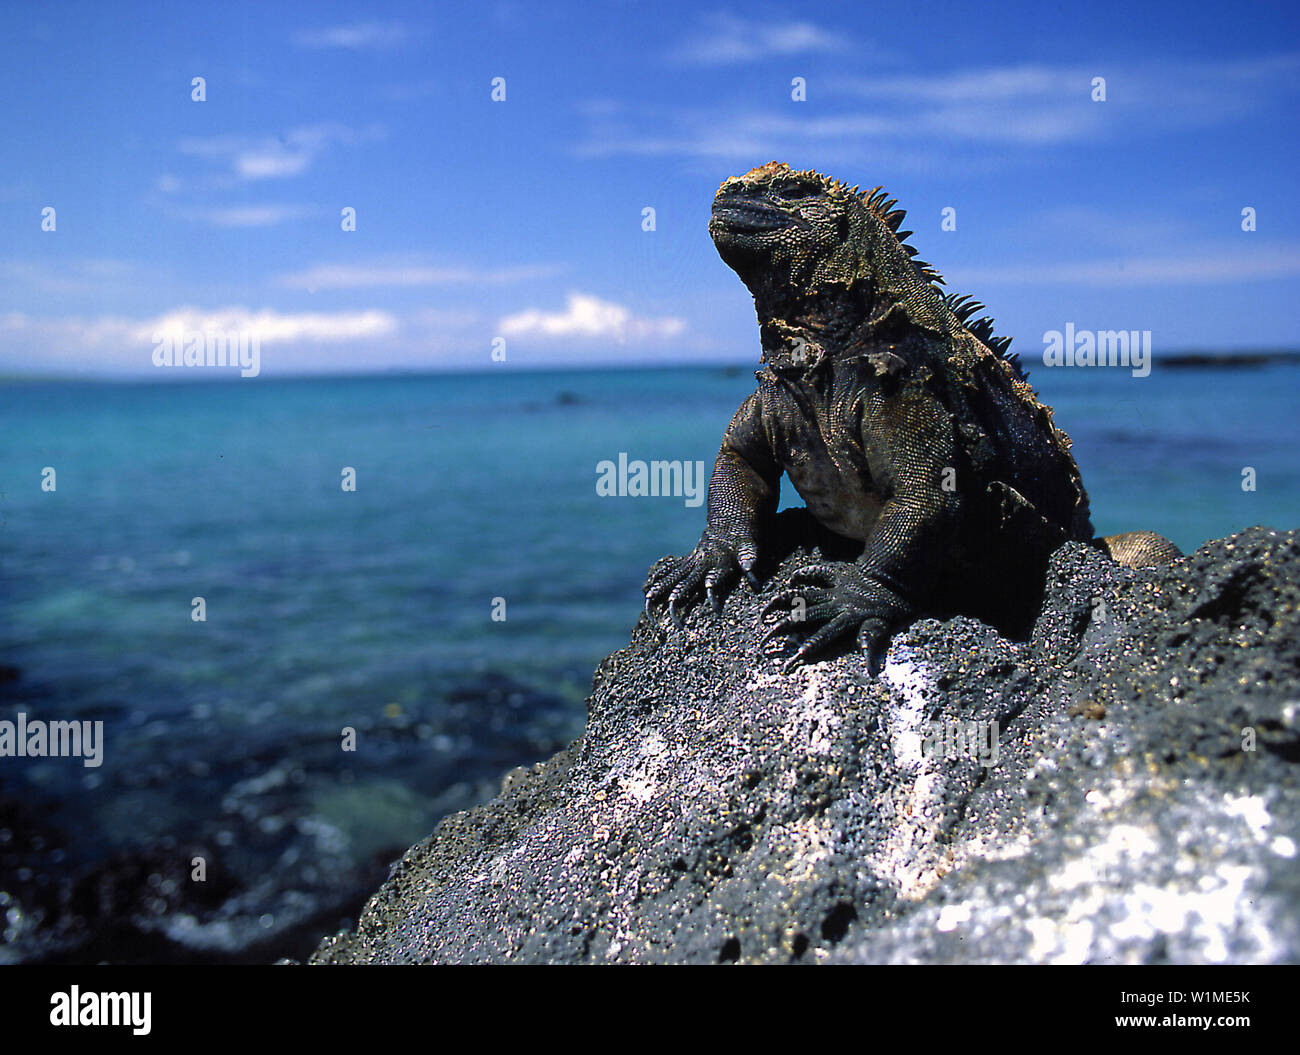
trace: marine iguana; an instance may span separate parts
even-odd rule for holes
[[[1168,562],[1183,555],[1173,543],[1149,531],[1094,538],[1088,499],[1066,434],[1055,426],[1051,409],[1039,402],[1006,338],[994,337],[991,318],[971,319],[984,305],[940,291],[941,275],[916,257],[900,226],[905,214],[879,187],[864,193],[817,173],[773,161],[720,184],[708,228],[720,255],[753,293],[763,350],[757,390],[740,406],[725,433],[709,484],[706,530],[690,555],[658,561],[645,584],[646,609],[665,601],[672,620],[703,589],[718,612],[724,591],[744,572],[752,586],[778,504],[780,476],[785,472],[817,521],[832,532],[863,544],[855,562],[827,561],[800,569],[764,608],[762,650],[783,651],[802,636],[787,671],[851,634],[876,664],[892,633],[923,612],[971,614],[1004,629],[1025,625],[1041,592],[1047,556],[1067,540],[1087,541],[1129,567]]]

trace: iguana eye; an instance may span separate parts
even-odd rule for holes
[[[795,183],[787,183],[774,186],[774,195],[783,200],[792,200],[805,196],[807,189],[805,186]]]

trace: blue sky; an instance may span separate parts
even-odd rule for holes
[[[493,338],[504,337],[509,366],[756,361],[758,335],[748,294],[715,254],[705,229],[712,195],[723,178],[775,158],[866,186],[885,185],[907,210],[914,243],[955,289],[983,300],[1032,366],[1047,329],[1151,329],[1156,350],[1297,346],[1300,332],[1300,205],[1297,201],[1300,21],[1295,4],[1019,4],[246,4],[6,3],[0,53],[4,132],[0,142],[0,374],[159,375],[150,358],[159,328],[250,330],[262,341],[262,373],[488,368]],[[207,101],[192,101],[192,77],[205,77]],[[356,209],[357,230],[341,231],[342,208]],[[1093,77],[1106,78],[1106,102],[1091,99]],[[805,78],[807,101],[791,99],[792,78]],[[491,100],[492,78],[505,78],[506,101]],[[957,230],[940,230],[945,207],[956,209]],[[1256,210],[1257,231],[1241,230],[1244,207]],[[44,208],[55,208],[56,231],[41,230]],[[655,209],[656,230],[642,231],[644,208]]]

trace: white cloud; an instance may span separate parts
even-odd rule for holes
[[[918,134],[928,131],[955,140],[1046,144],[1109,136],[1118,124],[1131,130],[1204,125],[1228,120],[1273,97],[1295,92],[1300,53],[1249,58],[1196,61],[1155,59],[1138,65],[1105,61],[1065,66],[1033,64],[952,71],[930,75],[893,75],[832,80],[826,90],[870,100],[874,109],[894,108]],[[1106,80],[1107,99],[1103,102],[1092,101],[1092,81],[1097,76]]]
[[[299,47],[313,49],[383,50],[390,50],[401,46],[409,36],[405,27],[399,23],[368,22],[299,31],[292,36],[293,44]]]
[[[801,153],[813,153],[823,165],[827,160],[843,156],[835,144],[845,145],[860,152],[861,143],[871,142],[877,163],[883,163],[878,144],[882,138],[905,135],[905,123],[883,114],[851,114],[808,118],[783,113],[742,111],[727,114],[714,110],[641,113],[630,118],[600,118],[591,122],[588,133],[575,149],[579,157],[636,156],[685,156],[711,159],[747,160],[778,158],[789,159]],[[930,163],[933,158],[918,150],[915,158]]]
[[[806,21],[766,22],[745,19],[731,14],[720,13],[703,18],[701,28],[670,53],[670,57],[682,62],[701,65],[722,65],[754,61],[764,58],[835,51],[847,47],[845,37]]]
[[[1081,72],[1033,65],[1022,65],[928,75],[897,75],[869,78],[857,78],[840,82],[841,87],[876,98],[895,98],[938,103],[982,103],[1065,94],[1080,91]],[[1083,84],[1088,85],[1091,79],[1083,79]]]
[[[275,284],[283,287],[306,290],[390,287],[416,287],[454,285],[497,285],[553,276],[562,269],[554,265],[526,265],[496,269],[435,265],[407,262],[388,263],[381,262],[355,265],[319,265],[300,272],[282,275],[275,279]]]
[[[328,313],[281,313],[271,309],[252,310],[244,307],[232,307],[207,311],[191,307],[180,307],[164,314],[137,323],[131,332],[132,339],[153,341],[153,334],[166,332],[233,331],[248,332],[264,342],[291,341],[341,342],[387,335],[397,330],[397,320],[387,312],[375,310]]]
[[[1300,73],[1300,54],[1284,54],[1257,58],[1203,62],[1154,60],[1136,67],[1117,63],[1059,66],[1033,64],[965,69],[933,74],[820,77],[815,86],[819,106],[753,110],[749,104],[721,103],[696,107],[633,107],[609,102],[582,109],[586,128],[574,151],[580,156],[667,156],[754,161],[810,154],[819,166],[869,158],[875,167],[933,168],[936,139],[960,151],[960,163],[969,171],[982,171],[1008,163],[1012,151],[991,152],[986,145],[1027,149],[1220,124],[1271,103],[1278,105],[1295,95]],[[1092,77],[1107,78],[1107,101],[1092,102]]]
[[[211,310],[182,306],[152,317],[132,318],[122,315],[42,317],[14,311],[0,316],[0,335],[10,344],[16,341],[30,342],[30,346],[54,347],[86,354],[104,351],[136,359],[151,350],[156,335],[210,331],[245,332],[266,343],[305,341],[332,343],[366,340],[391,334],[399,327],[396,319],[386,312],[374,310],[330,313],[284,313],[269,309],[253,309],[237,306]]]
[[[217,309],[183,306],[153,315],[39,316],[20,312],[0,313],[0,373],[47,375],[135,376],[163,380],[222,380],[232,375],[224,370],[179,371],[156,368],[152,359],[158,337],[205,333],[257,337],[263,375],[369,373],[378,370],[420,371],[480,367],[488,361],[491,331],[482,312],[471,307],[430,308],[399,315],[375,309],[332,312],[289,312],[235,305]]]
[[[1168,257],[1124,257],[1107,260],[1019,265],[1008,267],[965,267],[944,273],[949,288],[999,284],[1022,286],[1066,284],[1099,287],[1119,287],[1251,282],[1300,276],[1300,251],[1289,247],[1261,246],[1254,250],[1216,251],[1204,249]]]
[[[297,219],[309,214],[310,210],[302,206],[284,205],[263,205],[259,206],[240,206],[214,209],[191,213],[195,218],[203,220],[216,226],[229,227],[255,227],[272,226],[293,219]]]
[[[537,309],[530,309],[503,318],[497,327],[503,336],[551,340],[565,338],[613,340],[620,343],[630,341],[664,340],[682,335],[686,328],[685,320],[675,317],[646,318],[634,316],[628,308],[590,295],[574,292],[567,295],[565,309],[560,312],[548,312]]]
[[[283,150],[278,147],[273,147],[267,150],[242,152],[232,161],[236,172],[242,179],[253,180],[290,177],[302,173],[312,161],[312,155],[306,152],[295,152]]]
[[[226,135],[210,137],[188,137],[179,143],[178,148],[182,153],[203,159],[228,168],[234,177],[244,182],[290,177],[303,173],[317,160],[335,146],[355,146],[384,138],[385,132],[375,125],[364,129],[353,129],[337,123],[325,123],[294,128],[279,136],[256,136]]]

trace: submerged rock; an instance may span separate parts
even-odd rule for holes
[[[403,846],[444,814],[480,803],[495,793],[502,769],[562,746],[571,709],[569,701],[490,672],[435,690],[397,710],[360,709],[354,723],[364,748],[340,759],[338,730],[310,725],[277,741],[216,742],[202,756],[192,743],[197,733],[157,751],[148,769],[117,766],[114,781],[74,795],[34,795],[33,788],[0,771],[0,963],[259,963],[311,954],[323,935],[350,924]],[[154,811],[178,816],[174,828],[128,840],[122,830],[95,831],[108,818],[128,835]],[[122,840],[106,850],[106,833]]]
[[[971,618],[925,619],[894,638],[883,673],[872,679],[864,655],[848,654],[784,675],[776,660],[755,655],[760,596],[736,591],[719,620],[694,609],[678,631],[641,619],[628,645],[598,667],[584,735],[547,762],[507,774],[497,799],[450,817],[403,856],[352,931],[325,940],[312,962],[1270,962],[1300,960],[1300,688],[1300,537],[1255,527],[1207,546],[1171,566],[1133,571],[1073,542],[1052,556],[1041,610],[1027,639],[1013,642]],[[767,596],[811,556],[797,550],[763,588]],[[937,737],[970,724],[987,736],[965,745]]]

